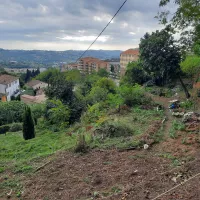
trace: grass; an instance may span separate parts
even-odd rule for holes
[[[1,177],[5,176],[5,178],[0,184],[0,192],[4,195],[12,189],[13,189],[13,193],[16,197],[20,198],[23,189],[21,185],[21,179],[22,177],[34,172],[36,168],[40,166],[45,162],[44,160],[49,156],[60,150],[65,150],[74,149],[77,143],[77,135],[84,134],[85,136],[86,143],[90,145],[90,148],[113,148],[111,147],[124,148],[131,147],[140,145],[140,143],[135,136],[145,133],[145,132],[152,123],[154,121],[162,119],[163,113],[155,110],[143,110],[138,108],[134,108],[131,112],[126,115],[115,115],[109,116],[108,120],[113,120],[117,124],[126,129],[119,129],[122,130],[130,130],[132,134],[125,137],[122,132],[118,137],[106,137],[104,140],[98,139],[91,140],[91,134],[87,133],[85,127],[88,124],[81,124],[72,126],[69,130],[59,130],[56,132],[52,130],[44,124],[40,122],[36,128],[36,138],[29,140],[25,141],[21,131],[13,133],[10,132],[5,135],[0,135],[0,173]],[[108,162],[104,165],[109,165],[113,163]],[[71,135],[66,133],[70,131]],[[7,178],[7,174],[9,174],[9,178]],[[114,192],[118,192],[117,188]]]
[[[172,125],[169,131],[169,134],[170,138],[175,139],[177,138],[177,136],[176,132],[179,131],[183,131],[185,128],[184,122],[183,124],[181,121],[175,120],[172,122]]]
[[[0,135],[0,163],[2,162],[3,163],[11,161],[13,162],[26,161],[36,158],[47,156],[52,154],[61,149],[67,149],[72,148],[75,144],[76,140],[74,136],[68,136],[64,133],[61,132],[53,133],[50,131],[44,131],[42,132],[36,132],[36,138],[29,140],[25,141],[22,136],[22,132],[12,133],[7,133],[7,135]]]
[[[11,172],[15,175],[9,179],[5,177],[4,181],[0,183],[0,193],[4,193],[1,195],[4,195],[12,189],[16,197],[20,197],[21,191],[21,187],[20,180],[21,174],[28,174],[33,172],[38,166],[42,165],[43,159],[48,156],[53,154],[59,150],[65,150],[70,149],[74,147],[76,143],[76,136],[69,136],[63,131],[57,132],[55,133],[44,128],[45,129],[36,129],[36,138],[26,141],[23,139],[22,132],[11,133],[7,133],[7,135],[0,135],[0,175],[2,176],[6,174]]]
[[[94,140],[90,145],[91,148],[102,148],[104,149],[109,148],[113,148],[111,147],[122,149],[120,148],[136,147],[141,146],[141,142],[139,140],[138,141],[136,136],[140,135],[146,132],[149,127],[154,121],[161,120],[163,116],[163,112],[162,111],[150,110],[144,110],[137,107],[133,109],[132,109],[131,113],[130,113],[126,115],[120,115],[110,116],[110,119],[117,124],[117,127],[123,127],[122,131],[127,129],[127,130],[131,131],[132,134],[127,137],[124,137],[125,133],[121,131],[121,136],[120,138],[118,133],[118,137],[106,137],[102,140],[101,138],[97,137]],[[161,134],[160,132],[155,136],[161,138]]]

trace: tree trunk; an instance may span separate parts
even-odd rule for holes
[[[179,74],[179,79],[185,93],[187,99],[190,98],[191,95],[189,94],[188,90],[183,82],[183,80],[182,80],[180,75]]]

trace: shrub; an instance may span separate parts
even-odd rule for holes
[[[192,108],[194,104],[191,100],[186,100],[188,101],[182,102],[180,103],[180,107],[186,109],[191,109]]]
[[[78,135],[77,143],[74,150],[76,153],[86,153],[88,149],[88,146],[85,139],[85,135],[81,134]]]
[[[144,94],[144,90],[141,86],[137,85],[136,85],[132,87],[130,86],[122,86],[119,88],[119,92],[124,100],[124,104],[126,104],[126,105],[131,107],[135,105],[149,104],[150,103],[150,99],[147,98]]]
[[[101,101],[105,101],[107,97],[108,93],[108,90],[104,88],[102,88],[98,86],[94,87],[93,87],[89,94],[86,98],[87,103],[91,105],[92,105]]]
[[[9,102],[0,102],[0,125],[2,125],[9,124],[15,122],[22,122],[23,115],[25,106],[25,104],[19,101],[11,101]]]
[[[5,126],[0,126],[0,134],[6,134],[6,132],[8,132],[10,128],[10,126],[8,125],[3,125]]]
[[[10,125],[10,127],[9,131],[12,132],[17,132],[22,130],[23,128],[21,123],[14,123]]]
[[[51,100],[47,102],[46,109],[46,117],[50,124],[53,125],[57,124],[56,125],[64,127],[68,126],[69,123],[70,111],[67,106],[66,106],[59,100]]]
[[[23,136],[25,140],[27,140],[35,138],[35,133],[34,122],[32,116],[31,110],[30,107],[27,106],[25,109],[24,113],[23,122]]]
[[[123,137],[121,136],[125,137],[133,135],[133,130],[124,123],[122,123],[118,121],[117,122],[111,121],[106,121],[108,122],[104,122],[99,128],[95,130],[95,136],[99,137],[100,136],[103,140],[106,137]]]

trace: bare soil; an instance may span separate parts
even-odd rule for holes
[[[23,197],[24,200],[30,200],[34,199],[41,200],[45,199],[52,200],[69,200],[74,199],[78,200],[95,199],[106,199],[110,200],[121,199],[127,200],[136,199],[138,200],[151,199],[177,185],[200,172],[200,161],[197,159],[188,163],[182,163],[183,166],[173,167],[170,159],[159,157],[153,150],[141,151],[119,152],[116,150],[99,151],[95,150],[83,155],[74,154],[69,152],[64,152],[58,155],[57,159],[35,174],[26,181]],[[190,199],[195,200],[200,200],[200,189],[199,185],[200,177],[197,177],[186,184],[180,187],[159,199],[160,200],[177,200],[181,199],[188,200]]]

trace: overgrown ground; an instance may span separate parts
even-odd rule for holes
[[[0,199],[5,199],[10,196],[13,199],[42,199],[46,200],[63,199],[84,199],[152,199],[193,176],[199,173],[199,161],[200,157],[197,152],[199,147],[199,133],[191,133],[185,132],[182,122],[178,119],[174,119],[167,110],[169,99],[154,96],[154,100],[165,107],[165,112],[157,112],[155,107],[146,107],[140,108],[136,107],[129,111],[125,111],[121,113],[109,114],[108,118],[104,117],[97,122],[108,121],[110,125],[116,124],[120,127],[125,127],[124,132],[115,132],[118,137],[100,137],[95,135],[92,141],[91,136],[95,127],[90,124],[76,124],[68,130],[64,130],[56,132],[43,126],[41,122],[36,131],[37,137],[30,141],[24,141],[21,132],[0,135]],[[195,200],[200,199],[200,193],[198,185],[199,177],[196,177],[189,182],[168,193],[157,199],[164,200],[190,199]],[[76,154],[72,151],[77,142],[77,134],[86,133],[86,139],[90,147],[89,153],[84,154]],[[142,151],[144,143],[149,143],[150,148]],[[164,124],[161,123],[165,116],[167,117]],[[128,135],[124,138],[124,134],[128,131]],[[134,146],[137,150],[129,150]],[[103,130],[107,131],[106,126]]]

